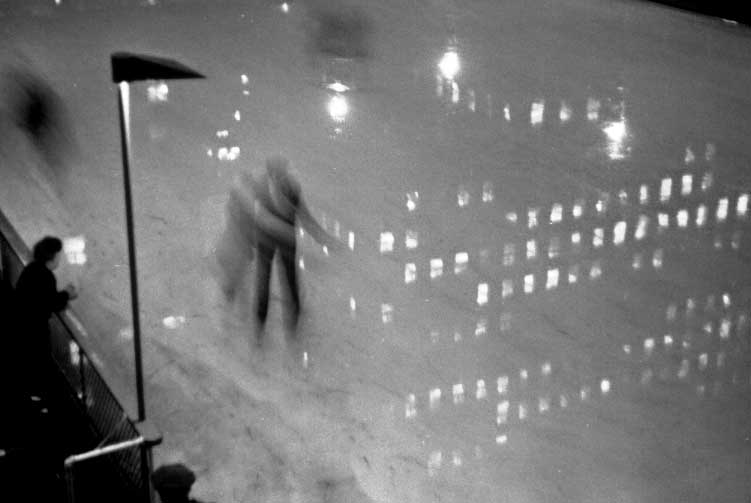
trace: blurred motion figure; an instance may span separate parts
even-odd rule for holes
[[[343,245],[323,229],[312,216],[302,197],[301,186],[289,171],[287,158],[275,156],[268,159],[264,170],[243,173],[237,185],[231,190],[227,208],[227,226],[217,250],[217,260],[220,268],[222,289],[227,301],[234,301],[248,264],[255,258],[256,264],[255,293],[255,309],[258,322],[262,326],[267,318],[273,258],[278,255],[285,272],[286,283],[292,306],[290,316],[291,324],[296,325],[301,309],[296,259],[296,226],[297,222],[319,243],[335,251],[343,250]]]

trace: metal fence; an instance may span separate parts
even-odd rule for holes
[[[101,476],[107,477],[107,484],[117,484],[108,490],[107,501],[150,502],[152,498],[149,478],[151,471],[151,447],[162,440],[152,427],[133,421],[92,362],[85,348],[81,345],[82,335],[77,327],[82,326],[73,313],[67,311],[53,316],[50,322],[50,327],[52,358],[69,393],[86,422],[94,444],[97,448],[143,438],[143,442],[134,442],[132,447],[109,451],[103,456],[89,456],[97,460],[88,461],[89,457],[70,457],[71,465],[66,467],[66,474],[76,480],[68,480],[69,487],[75,487],[76,502],[88,501],[88,495],[101,502],[103,495],[90,494],[97,490],[87,490],[86,485],[101,486]],[[30,258],[30,251],[0,209],[0,281],[13,286]],[[78,467],[72,463],[79,460],[83,461]],[[80,446],[85,450],[91,446]]]

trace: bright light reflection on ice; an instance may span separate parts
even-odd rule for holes
[[[466,271],[468,263],[468,252],[460,252],[455,255],[455,266],[454,270],[455,274],[459,274]]]
[[[660,202],[665,202],[669,200],[671,196],[672,188],[672,178],[666,178],[661,181],[660,190]]]
[[[416,264],[412,263],[407,263],[405,266],[405,283],[409,284],[416,280]]]
[[[449,80],[454,80],[460,69],[460,60],[458,54],[455,50],[451,49],[444,53],[438,65],[442,75]]]
[[[613,241],[616,246],[620,245],[624,243],[627,227],[626,221],[620,221],[615,224]]]
[[[416,231],[410,230],[406,230],[405,245],[407,249],[415,249],[418,245],[418,236]]]
[[[570,120],[572,115],[572,111],[569,105],[564,101],[561,104],[559,115],[560,122],[565,123]]]
[[[532,103],[531,108],[530,117],[530,121],[531,125],[536,126],[540,125],[543,121],[544,113],[544,100],[539,100]]]
[[[561,204],[557,203],[555,204],[554,204],[551,210],[550,222],[553,223],[561,222],[563,213],[563,208]]]
[[[537,218],[539,211],[540,210],[536,208],[532,208],[528,210],[528,228],[533,228],[537,226],[538,222],[538,218]]]
[[[634,236],[636,240],[641,240],[646,236],[648,227],[649,219],[646,215],[640,215],[638,221],[637,227]]]
[[[349,112],[349,105],[346,98],[342,95],[336,94],[330,98],[327,107],[330,117],[336,122],[344,122]]]
[[[649,199],[649,191],[648,186],[645,184],[640,186],[639,193],[639,201],[641,205],[648,203]]]
[[[677,218],[677,223],[679,227],[683,228],[687,226],[689,217],[687,209],[683,209],[678,211]]]
[[[380,251],[382,254],[385,253],[392,252],[394,243],[394,237],[393,233],[389,232],[382,232],[380,238]]]
[[[525,294],[529,294],[533,292],[534,290],[534,275],[530,274],[524,276],[524,290]]]
[[[509,384],[509,380],[508,376],[500,376],[497,380],[497,391],[499,395],[502,395],[507,393]]]
[[[463,185],[460,185],[458,189],[457,196],[457,203],[459,207],[465,207],[469,204],[470,200],[470,194]]]
[[[749,194],[743,194],[738,197],[736,208],[736,212],[738,217],[743,217],[747,216],[749,199]]]
[[[487,304],[488,300],[488,283],[480,283],[478,285],[477,300],[477,304],[481,306]]]
[[[435,388],[429,391],[429,401],[430,407],[433,411],[440,405],[441,393],[441,388]]]
[[[504,299],[509,297],[513,295],[513,281],[510,279],[504,279],[502,283],[502,298]]]
[[[87,262],[87,257],[85,253],[85,240],[84,236],[75,236],[71,237],[63,238],[63,252],[69,264],[76,265],[83,265]]]
[[[431,279],[433,279],[442,276],[443,272],[443,260],[440,258],[435,258],[430,260],[430,275]]]
[[[559,269],[550,269],[547,273],[547,278],[546,289],[549,290],[554,289],[558,286],[559,276]]]
[[[389,323],[393,321],[393,306],[389,304],[382,304],[381,308],[382,314],[382,322],[385,324]]]
[[[515,248],[514,244],[504,244],[503,259],[503,266],[509,266],[513,265],[514,261],[515,252]]]
[[[723,222],[727,218],[728,212],[728,207],[729,203],[728,198],[721,198],[718,202],[716,213],[716,218],[718,222]]]
[[[486,398],[487,396],[487,392],[485,382],[485,381],[481,379],[477,381],[476,386],[476,399],[481,400]]]
[[[458,383],[453,385],[452,389],[453,401],[454,404],[458,404],[463,403],[464,399],[464,388],[462,383]]]
[[[688,195],[692,192],[693,175],[689,174],[682,175],[681,183],[682,183],[681,193],[684,197]]]

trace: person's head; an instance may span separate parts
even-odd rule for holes
[[[274,203],[278,205],[282,202],[287,202],[296,207],[299,201],[299,190],[295,181],[289,171],[289,163],[287,159],[278,155],[267,159],[266,164],[266,168],[268,176],[270,193]]]
[[[153,472],[152,477],[153,486],[159,494],[162,503],[183,503],[189,501],[189,494],[192,486],[196,479],[194,472],[181,463],[162,465]]]
[[[50,236],[46,236],[36,243],[33,247],[33,261],[45,264],[49,268],[53,270],[58,267],[60,260],[60,253],[63,247],[62,241],[59,238]]]

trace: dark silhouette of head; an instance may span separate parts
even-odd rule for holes
[[[152,477],[152,481],[155,489],[159,495],[162,503],[185,503],[189,502],[189,494],[192,486],[196,479],[194,472],[184,465],[180,463],[172,464],[162,465],[153,472]]]
[[[37,242],[33,247],[33,261],[43,263],[47,263],[55,259],[58,253],[62,250],[63,246],[62,242],[58,237],[46,236]]]

